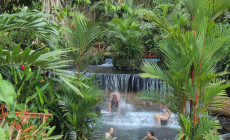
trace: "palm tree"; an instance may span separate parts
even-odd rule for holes
[[[84,71],[85,66],[87,66],[90,61],[89,60],[90,56],[88,53],[90,49],[91,49],[93,45],[92,44],[95,39],[103,35],[103,32],[99,24],[93,24],[84,17],[83,14],[79,13],[74,13],[73,16],[73,20],[71,24],[72,28],[72,30],[70,34],[70,38],[71,46],[69,47],[73,48],[73,51],[69,53],[71,57],[77,67],[79,74],[83,69]]]
[[[87,79],[84,75],[80,77],[82,82],[90,87],[91,88],[87,88],[84,86],[80,86],[79,88],[81,92],[84,96],[84,98],[80,97],[82,96],[77,95],[69,90],[69,88],[63,88],[60,92],[65,93],[59,101],[59,103],[63,116],[59,116],[61,120],[66,120],[64,121],[63,121],[65,126],[66,126],[70,129],[68,130],[73,130],[77,132],[79,138],[84,138],[84,136],[88,137],[95,128],[94,129],[94,124],[98,121],[99,117],[99,114],[98,114],[94,111],[98,103],[101,102],[102,93],[101,89],[100,91],[96,85],[95,87],[95,82],[92,81],[95,77],[95,75]],[[80,75],[76,75],[77,77]]]
[[[161,43],[160,48],[165,57],[165,61],[166,69],[162,69],[160,66],[148,62],[143,64],[141,68],[145,73],[139,74],[143,77],[148,77],[160,79],[166,83],[168,87],[164,94],[165,98],[161,98],[155,93],[152,97],[167,105],[177,116],[181,128],[180,133],[177,138],[180,139],[182,138],[196,140],[203,139],[205,135],[210,136],[214,132],[211,130],[218,128],[216,120],[209,117],[208,111],[213,111],[211,110],[222,108],[226,102],[225,89],[230,86],[230,84],[225,84],[225,81],[216,79],[222,74],[217,74],[215,68],[216,63],[222,58],[215,55],[222,47],[229,47],[227,40],[230,34],[229,26],[227,25],[216,24],[215,19],[225,10],[229,8],[229,4],[228,0],[220,0],[216,1],[208,0],[195,0],[191,1],[187,0],[182,0],[177,7],[184,7],[183,11],[178,11],[176,17],[173,21],[169,22],[158,14],[155,13],[151,14],[146,14],[145,18],[156,23],[168,33]],[[187,26],[183,24],[187,20],[191,21]],[[148,93],[143,95],[149,96],[151,94]],[[172,22],[176,20],[176,24]]]

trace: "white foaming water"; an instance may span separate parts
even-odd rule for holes
[[[105,63],[101,65],[98,66],[110,66],[108,67],[113,66],[112,59],[113,58],[106,58],[105,61]],[[157,62],[160,60],[158,59],[148,58],[144,58],[143,57],[142,62],[147,62],[148,61],[153,62]]]
[[[113,112],[110,114],[109,115],[108,108],[108,104],[104,106],[101,112],[102,114],[101,118],[101,122],[106,125],[112,126],[116,126],[119,128],[124,128],[122,127],[129,128],[136,128],[153,127],[157,127],[157,122],[155,122],[155,120],[153,116],[155,114],[161,114],[163,113],[156,110],[151,109],[143,110],[138,109],[131,104],[127,103],[125,97],[123,96],[121,96],[121,104],[120,115],[117,115],[117,112]],[[178,123],[174,114],[171,115],[172,123],[162,124],[162,127],[173,128],[179,128],[179,127]],[[141,101],[142,103],[147,101]],[[151,104],[146,104],[147,106]]]
[[[148,62],[146,61],[154,62],[158,62],[159,60],[160,59],[148,58],[144,58],[143,57],[142,62]]]
[[[113,114],[109,115],[108,111],[102,110],[102,114],[103,114],[101,118],[102,122],[102,123],[113,126],[125,127],[134,128],[151,127],[157,127],[157,123],[155,121],[153,117],[153,114],[161,114],[161,112],[156,112],[152,111],[148,112],[142,112],[136,111],[138,112],[133,112],[121,113],[119,116],[115,113],[111,113]],[[172,123],[169,123],[165,125],[162,125],[162,127],[177,128],[179,128],[179,126],[173,113],[172,116]]]
[[[112,59],[110,58],[106,58],[105,61],[105,63],[99,66],[101,66],[109,67],[113,66]]]

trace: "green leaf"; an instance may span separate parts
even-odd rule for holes
[[[53,132],[55,130],[56,126],[54,126],[47,132],[47,136],[50,136]]]
[[[33,99],[41,92],[42,92],[48,87],[49,83],[46,83],[46,84],[37,90],[38,91],[33,94],[33,95],[26,98],[26,104]],[[44,102],[42,97],[42,100],[39,101]]]
[[[16,92],[15,92],[14,88],[10,82],[3,80],[1,74],[0,75],[0,101],[4,101],[3,102],[7,103],[8,106],[10,106],[16,101],[14,100],[16,96]]]
[[[72,84],[66,79],[64,77],[60,76],[60,78],[67,86],[68,84],[68,88],[69,87],[77,94],[83,97],[84,97],[77,87]]]
[[[55,140],[60,139],[64,136],[62,135],[54,135],[56,136],[52,136],[47,138],[43,138],[42,140]]]
[[[5,140],[6,138],[5,132],[1,127],[0,130],[0,135],[2,140]]]

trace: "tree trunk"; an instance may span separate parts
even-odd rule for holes
[[[53,7],[63,8],[62,7],[60,0],[43,0],[43,7],[45,11],[45,13],[50,14],[55,14],[53,13],[57,14],[57,11],[52,10],[52,6]],[[58,22],[58,19],[54,16],[52,17],[50,17],[54,20],[52,21]],[[51,20],[49,19],[51,18],[47,19],[49,21]]]

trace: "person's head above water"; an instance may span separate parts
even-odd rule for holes
[[[113,134],[113,127],[109,127],[109,131],[107,131],[111,134]]]
[[[150,137],[154,136],[154,132],[152,131],[148,131],[147,136],[147,137],[152,138]]]
[[[117,97],[119,94],[119,92],[112,92],[111,95],[113,98],[117,98]]]

